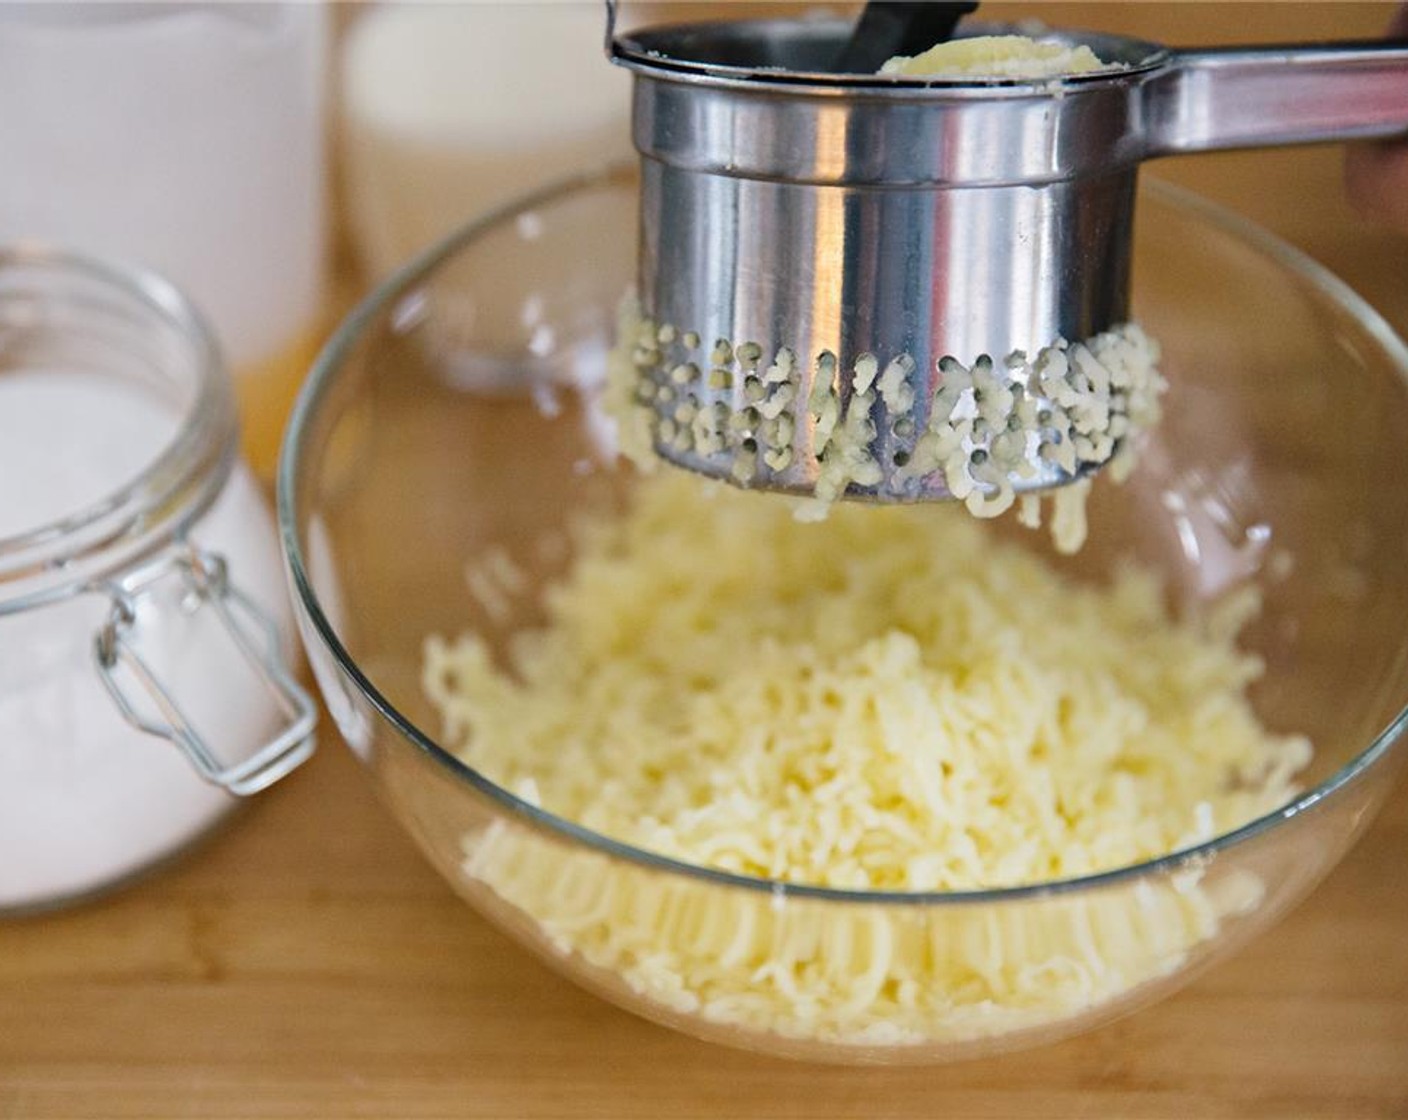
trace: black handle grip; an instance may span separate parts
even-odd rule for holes
[[[950,38],[962,17],[977,9],[977,2],[922,2],[898,2],[894,0],[871,0],[865,6],[847,43],[833,63],[833,71],[840,73],[875,73],[888,59],[897,55],[912,56]]]

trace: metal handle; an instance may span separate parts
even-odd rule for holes
[[[1408,43],[1380,41],[1176,52],[1169,63],[1143,89],[1148,156],[1203,151],[1359,139],[1408,134]]]
[[[618,14],[617,9],[618,5],[617,0],[605,0],[606,14],[604,49],[608,59],[612,59],[615,54],[615,45],[616,29]]]
[[[223,557],[191,547],[162,557],[153,565],[107,589],[113,607],[95,639],[94,651],[100,677],[126,720],[138,730],[168,740],[182,750],[203,778],[239,796],[256,793],[288,774],[312,754],[316,709],[310,695],[293,680],[282,660],[278,628],[258,606],[230,582]],[[278,734],[235,763],[223,763],[204,737],[198,733],[174,696],[136,646],[140,600],[157,582],[174,575],[183,580],[187,612],[209,608],[277,704],[285,722]],[[161,715],[159,720],[144,716],[123,678]]]

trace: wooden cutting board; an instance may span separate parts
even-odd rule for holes
[[[616,1010],[561,979],[476,917],[421,860],[379,805],[349,752],[330,741],[319,757],[174,871],[102,904],[0,927],[0,1118],[567,1117],[633,1118],[872,1117],[1350,1118],[1408,1117],[1408,790],[1401,790],[1370,833],[1319,891],[1281,926],[1168,1001],[1080,1039],[1007,1058],[929,1069],[868,1070],[806,1066],[759,1058],[692,1041]]]
[[[696,1043],[609,1007],[557,977],[475,916],[431,873],[375,800],[369,783],[328,726],[320,755],[175,868],[110,899],[58,915],[0,924],[0,1120],[63,1117],[946,1117],[1293,1118],[1408,1117],[1408,790],[1399,790],[1366,838],[1318,892],[1278,928],[1165,1003],[1081,1039],[1016,1056],[935,1069],[857,1070],[788,1064]],[[1165,161],[1156,170],[1268,223],[1347,277],[1408,334],[1408,238],[1357,222],[1339,197],[1339,153],[1319,150]],[[1370,35],[1386,23],[1392,5],[1061,5],[1038,6],[1043,18],[1185,43]],[[994,18],[1033,8],[985,4]]]

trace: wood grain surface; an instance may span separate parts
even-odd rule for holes
[[[64,913],[0,923],[0,1118],[155,1117],[1121,1117],[1408,1117],[1408,790],[1399,790],[1370,832],[1328,881],[1282,925],[1166,1002],[1083,1038],[1012,1057],[930,1069],[858,1070],[789,1064],[708,1046],[637,1020],[561,980],[471,913],[421,860],[375,800],[370,784],[327,725],[318,757],[170,870],[113,896]],[[1339,194],[1339,151],[1328,149],[1168,160],[1155,170],[1260,219],[1340,272],[1408,332],[1408,237],[1357,221]],[[1024,13],[1180,43],[1370,35],[1386,24],[1393,5],[993,5],[994,14]]]

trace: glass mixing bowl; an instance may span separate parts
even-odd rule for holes
[[[1317,751],[1298,800],[1227,835],[1165,859],[1076,880],[974,893],[904,894],[808,889],[693,867],[623,845],[532,806],[463,764],[436,741],[440,722],[421,686],[425,637],[476,631],[495,649],[544,619],[541,590],[571,562],[566,526],[584,508],[615,509],[630,496],[631,473],[616,465],[596,399],[619,300],[634,272],[637,186],[622,170],[558,185],[473,224],[406,268],[359,306],[327,346],[301,395],[285,443],[278,484],[281,525],[306,646],[331,713],[399,821],[450,884],[479,911],[574,980],[649,1018],[709,1040],[796,1057],[865,1062],[937,1061],[1037,1044],[1091,1027],[1167,994],[1274,922],[1309,891],[1345,852],[1390,788],[1408,695],[1408,488],[1395,483],[1408,442],[1408,351],[1371,309],[1314,263],[1242,221],[1165,186],[1147,185],[1140,203],[1135,309],[1165,350],[1166,417],[1126,486],[1099,483],[1091,500],[1091,541],[1077,558],[1051,560],[1083,578],[1102,579],[1128,553],[1161,572],[1178,603],[1207,603],[1248,582],[1261,586],[1265,609],[1242,637],[1267,663],[1252,699],[1269,728],[1311,735]],[[494,605],[468,593],[465,567],[502,549],[528,574],[528,587]],[[785,959],[790,994],[779,1011],[776,967]],[[885,1009],[918,999],[926,1011],[887,1019]]]

